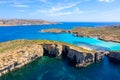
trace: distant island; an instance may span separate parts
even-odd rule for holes
[[[45,21],[46,20],[33,19],[0,19],[0,26],[11,26],[24,25],[43,25],[46,24],[44,25],[49,24],[57,24],[57,22]]]
[[[97,38],[101,40],[109,41],[116,42],[120,43],[120,26],[109,26],[105,27],[97,27],[93,28],[87,27],[77,27],[73,29],[69,30],[57,29],[44,29],[39,32],[45,32],[60,33],[71,33],[75,35],[75,36],[88,37],[93,37]]]

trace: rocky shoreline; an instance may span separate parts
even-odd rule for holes
[[[15,40],[17,41],[12,41],[0,43],[0,76],[2,76],[2,75],[7,73],[17,68],[19,68],[23,66],[28,63],[32,62],[34,60],[43,56],[55,57],[58,56],[65,56],[63,57],[69,59],[70,63],[74,63],[74,66],[79,67],[85,67],[90,64],[96,62],[100,60],[104,57],[104,52],[98,52],[90,50],[84,49],[83,48],[72,45],[65,43],[53,41],[43,40],[34,41],[32,40]]]
[[[99,27],[95,28],[83,27],[79,27],[69,30],[55,29],[47,29],[39,31],[41,32],[46,32],[61,33],[70,33],[75,34],[73,35],[80,37],[78,36],[83,37],[90,37],[97,38],[101,40],[107,41],[116,42],[120,43],[120,34],[119,36],[120,32],[120,26],[109,26],[105,27]]]
[[[109,58],[114,61],[120,63],[120,51],[111,51],[108,55]]]
[[[87,28],[83,27],[76,28],[69,30],[55,29],[47,29],[39,31],[41,32],[46,32],[61,33],[72,33],[74,35],[80,37],[78,36],[83,37],[93,37],[97,38],[101,40],[107,41],[116,42],[120,43],[120,34],[119,36],[120,32],[120,26],[110,26],[106,27],[102,27],[94,28],[89,28],[85,27]],[[105,53],[109,58],[111,60],[115,61],[120,62],[120,51],[111,51],[109,52]],[[60,31],[57,31],[58,30]]]

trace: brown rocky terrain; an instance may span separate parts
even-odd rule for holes
[[[57,29],[53,28],[55,29],[48,29],[42,30],[39,32],[44,32],[57,33],[62,33],[67,31],[65,30],[59,29],[55,28]]]
[[[43,20],[36,20],[32,19],[34,20],[24,19],[0,19],[0,26],[10,26],[23,25],[38,25],[51,24],[58,24],[56,22],[52,22]]]
[[[67,32],[72,33],[76,36],[89,37],[95,37],[102,40],[116,42],[120,42],[120,26],[109,26],[107,27],[99,27],[95,28],[83,27],[79,27],[69,30],[54,29],[41,30],[41,32],[52,32],[57,33],[66,32],[69,33]]]
[[[105,27],[91,28],[86,28],[88,27],[84,28],[85,27],[81,28],[75,28],[71,30],[72,33],[78,36],[91,37],[95,37],[102,40],[116,42],[120,42],[120,34],[119,36],[120,32],[120,26],[107,26],[109,27]]]
[[[102,52],[98,52],[84,49],[80,47],[75,46],[70,44],[60,42],[44,40],[40,40],[36,41],[30,40],[14,40],[16,41],[11,41],[0,43],[0,75],[4,74],[17,68],[21,67],[30,62],[40,57],[45,56],[54,57],[62,55],[61,56],[65,55],[64,56],[64,57],[69,59],[70,62],[74,62],[75,66],[78,67],[84,67],[90,64],[98,61],[102,59],[104,55],[104,53]]]

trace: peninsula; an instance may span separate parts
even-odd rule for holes
[[[77,27],[73,29],[69,30],[55,29],[49,29],[41,30],[41,32],[48,32],[59,33],[63,33],[63,32],[67,33],[71,33],[75,35],[75,36],[88,37],[93,37],[97,38],[101,40],[109,41],[116,42],[120,43],[120,26],[108,26],[106,27],[97,27],[93,28],[89,27]]]
[[[103,52],[99,52],[90,50],[84,49],[80,47],[65,43],[61,42],[45,40],[16,40],[12,41],[4,42],[0,43],[0,76],[13,70],[17,68],[19,68],[23,66],[28,63],[33,62],[31,61],[35,60],[40,57],[45,56],[54,57],[58,56],[62,56],[62,57],[67,59],[77,67],[84,67],[90,64],[98,61],[102,59],[104,55],[104,53]]]
[[[95,37],[101,40],[109,41],[116,42],[120,43],[120,26],[108,26],[106,27],[97,27],[93,28],[87,27],[78,27],[70,30],[56,29],[46,29],[39,31],[41,32],[45,32],[60,33],[71,33],[76,36],[81,37]],[[109,58],[110,59],[114,61],[116,61],[120,62],[120,51],[109,51],[107,54],[107,55]]]
[[[46,24],[44,25],[49,24],[57,24],[57,22],[45,21],[46,20],[34,19],[29,19],[31,20],[27,19],[0,19],[0,26],[11,26],[24,25],[42,25]]]

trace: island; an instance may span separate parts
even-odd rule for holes
[[[101,60],[104,56],[104,52],[96,51],[92,50],[88,50],[77,46],[62,42],[53,41],[47,40],[14,40],[12,41],[4,42],[0,43],[0,76],[2,76],[2,75],[14,70],[17,68],[19,68],[43,56],[48,56],[53,58],[57,56],[62,56],[64,58],[68,59],[70,63],[73,63],[75,67],[85,67],[90,64]]]
[[[0,19],[0,26],[11,26],[24,25],[42,25],[53,24],[57,24],[57,22],[45,21],[46,20],[34,19]]]
[[[42,32],[48,32],[59,33],[63,33],[63,32],[67,33],[71,33],[75,35],[75,36],[86,37],[91,37],[98,38],[98,39],[107,41],[116,42],[120,43],[120,26],[107,26],[105,27],[93,27],[95,28],[87,27],[77,27],[73,29],[69,30],[55,29],[46,29],[39,31]]]

